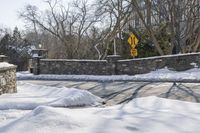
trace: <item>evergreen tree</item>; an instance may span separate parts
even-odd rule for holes
[[[28,62],[30,57],[31,45],[27,40],[22,38],[21,34],[17,27],[14,28],[12,36],[9,34],[7,34],[1,39],[0,44],[0,54],[4,54],[4,55],[8,56],[8,58],[9,62],[18,66],[17,69],[18,71],[27,70],[28,66]]]
[[[7,53],[7,49],[8,51],[10,44],[11,46],[12,41],[12,38],[10,34],[5,34],[3,38],[1,39],[0,44],[0,54],[5,54],[6,56]]]

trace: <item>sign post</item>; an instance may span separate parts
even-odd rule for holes
[[[136,47],[139,41],[138,37],[133,33],[132,33],[128,39],[128,43],[130,44],[132,49],[131,50],[131,56],[135,57],[138,56],[138,49],[137,51]]]

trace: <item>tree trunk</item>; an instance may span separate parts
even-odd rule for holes
[[[145,27],[149,33],[156,48],[156,49],[160,55],[164,55],[164,53],[159,44],[152,29],[152,26],[148,26],[146,22],[145,21],[144,17],[141,12],[137,2],[136,0],[132,0],[132,4],[136,11],[138,15]]]

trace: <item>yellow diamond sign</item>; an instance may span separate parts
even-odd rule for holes
[[[135,57],[138,56],[138,50],[134,48],[132,49],[131,50],[131,56]]]
[[[139,41],[139,40],[136,36],[136,35],[132,33],[128,39],[128,43],[130,44],[132,48],[135,48]]]

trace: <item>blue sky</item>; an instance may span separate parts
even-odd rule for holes
[[[17,12],[21,10],[26,4],[30,4],[38,6],[40,9],[44,9],[45,8],[45,4],[44,4],[43,0],[0,0],[0,26],[4,26],[12,28],[12,29],[16,26],[20,28],[21,29],[23,29],[24,24],[22,20],[18,18],[18,16]]]

